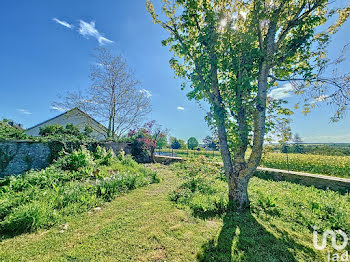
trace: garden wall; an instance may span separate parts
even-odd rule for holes
[[[122,150],[126,153],[124,154],[131,154],[131,148],[129,144],[125,142],[104,142],[100,145],[103,145],[108,151],[108,149],[112,149],[116,155]]]
[[[49,144],[47,143],[28,141],[0,141],[0,178],[6,176],[16,174],[20,174],[32,169],[36,170],[46,168],[50,164],[51,154],[51,150]],[[111,149],[117,154],[122,149],[128,154],[130,154],[130,149],[129,144],[125,143],[108,142],[104,142],[99,144],[107,149]]]
[[[6,141],[4,142],[0,142],[0,177],[2,177],[13,174],[19,174],[31,169],[41,169],[46,167],[49,165],[50,149],[48,144],[28,141]]]

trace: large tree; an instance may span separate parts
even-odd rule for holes
[[[179,149],[181,148],[181,144],[178,139],[174,137],[170,137],[170,145],[172,149]]]
[[[208,136],[206,136],[203,140],[203,142],[205,146],[206,147],[213,150],[216,150],[217,147],[216,144],[214,137]]]
[[[279,81],[289,81],[293,84],[295,92],[305,96],[304,112],[308,112],[311,106],[310,102],[316,99],[334,102],[337,106],[335,118],[341,117],[349,100],[349,75],[328,75],[326,68],[339,64],[340,60],[330,61],[326,55],[326,49],[331,37],[345,21],[349,15],[350,8],[331,9],[327,0],[253,0],[243,1],[221,0],[178,0],[172,1],[162,0],[164,17],[157,14],[151,1],[147,1],[147,8],[155,22],[161,25],[170,35],[162,44],[169,46],[175,57],[169,61],[176,74],[189,82],[192,89],[188,94],[189,99],[204,100],[211,104],[207,118],[210,124],[215,126],[229,187],[229,199],[232,207],[237,206],[241,209],[249,205],[247,189],[248,183],[260,162],[262,154],[265,133],[273,127],[273,115],[283,113],[291,114],[288,110],[283,109],[280,102],[267,98],[268,90],[278,85]],[[339,17],[335,24],[328,26],[329,18],[337,13]],[[246,158],[247,147],[251,147],[251,154]]]
[[[53,108],[70,109],[74,107],[78,107],[84,111],[104,122],[108,128],[108,137],[120,136],[130,129],[136,127],[142,122],[144,118],[150,111],[150,94],[145,90],[136,89],[140,82],[135,79],[125,60],[122,56],[114,56],[108,49],[102,48],[97,48],[94,55],[95,63],[91,69],[90,78],[92,83],[90,87],[84,91],[69,92],[64,96],[60,96],[61,100],[53,103]]]
[[[197,147],[198,147],[199,144],[197,139],[194,137],[190,137],[188,140],[187,144],[189,149],[193,150],[194,149]]]
[[[167,147],[168,143],[168,140],[167,133],[164,134],[163,132],[157,139],[156,142],[156,147],[159,148],[163,148]]]

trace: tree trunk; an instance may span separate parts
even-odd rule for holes
[[[245,210],[243,209],[249,208],[248,185],[250,179],[252,175],[247,173],[248,169],[246,168],[242,169],[238,168],[234,168],[233,172],[229,178],[228,177],[229,193],[229,207],[230,209],[234,209]],[[242,166],[247,164],[242,162],[241,164]]]
[[[150,150],[150,159],[151,163],[155,163],[156,162],[155,159],[155,147],[151,147]]]

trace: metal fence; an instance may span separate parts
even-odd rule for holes
[[[217,150],[198,150],[182,149],[162,148],[157,148],[156,151],[156,155],[164,156],[179,157],[193,157],[202,156],[206,157],[210,159],[219,158],[221,157],[220,152]]]
[[[160,156],[181,157],[194,157],[203,156],[213,161],[220,162],[222,161],[220,151],[218,150],[198,150],[182,149],[162,148],[157,148],[155,153]],[[289,162],[288,149],[287,147],[287,151],[280,154],[284,154],[286,158],[287,170],[290,171]]]

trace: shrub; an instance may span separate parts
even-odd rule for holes
[[[52,125],[51,125],[41,128],[40,129],[39,134],[43,137],[47,137],[53,140],[55,140],[58,138],[64,138],[65,140],[68,138],[77,138],[83,140],[89,138],[91,133],[91,128],[87,126],[85,126],[85,128],[83,132],[80,131],[78,127],[72,124],[68,124],[64,127],[60,125],[56,124]]]
[[[181,206],[188,206],[196,215],[219,214],[223,213],[226,209],[228,201],[227,193],[228,191],[227,184],[222,177],[222,170],[218,165],[205,163],[205,157],[200,157],[196,159],[191,159],[185,162],[173,165],[173,169],[177,171],[178,174],[184,178],[184,182],[174,191],[170,193],[170,199]]]
[[[37,229],[43,225],[47,225],[50,219],[53,223],[54,213],[49,214],[49,210],[47,207],[47,203],[33,202],[32,203],[28,203],[17,207],[7,216],[5,218],[0,224],[0,232],[7,233],[16,233],[29,232]]]
[[[98,145],[96,149],[93,153],[93,156],[96,161],[99,165],[103,165],[110,166],[112,163],[112,161],[115,157],[115,155],[112,149],[109,149],[108,151],[103,147],[99,146]]]
[[[78,127],[72,124],[68,124],[64,127],[56,124],[57,125],[50,125],[40,129],[39,133],[42,137],[36,138],[39,141],[48,143],[51,153],[49,161],[51,162],[61,157],[62,152],[71,153],[75,150],[79,150],[81,146],[87,147],[90,151],[94,151],[97,145],[97,141],[90,136],[91,132],[90,128],[86,125],[84,131],[80,131]]]
[[[117,156],[119,160],[123,160],[125,156],[125,153],[123,149],[122,149],[118,152],[118,156]]]
[[[148,184],[148,182],[144,176],[140,176],[136,174],[134,174],[128,173],[124,174],[119,173],[115,175],[104,179],[99,182],[97,186],[97,196],[104,198],[106,201],[110,201],[112,199],[121,192],[123,192],[141,187],[147,184]]]
[[[317,226],[320,231],[341,229],[346,232],[350,232],[350,219],[348,215],[350,211],[350,195],[328,190],[323,190],[287,182],[266,181],[257,177],[253,177],[250,181],[248,189],[250,200],[250,212],[261,219],[273,224],[277,221],[283,227],[287,225],[295,231],[306,232],[306,234],[312,234],[313,230],[313,226]],[[190,209],[196,215],[204,217],[221,214],[226,211],[228,204],[228,190],[227,183],[222,175],[221,167],[216,167],[199,159],[172,165],[172,169],[176,171],[184,180],[182,184],[168,196],[173,201],[180,207],[185,207]]]
[[[94,156],[97,161],[99,165],[103,165],[110,166],[112,163],[112,161],[115,157],[114,151],[111,149],[110,148],[107,152],[105,148],[98,146],[96,149]]]
[[[150,162],[150,153],[148,149],[143,145],[145,144],[142,139],[143,138],[135,137],[137,138],[133,138],[133,140],[130,144],[131,152],[132,155],[138,163],[146,163]]]
[[[77,171],[83,168],[87,168],[92,167],[95,165],[93,157],[90,152],[90,151],[85,148],[86,147],[82,147],[78,150],[74,151],[68,155],[64,156],[56,162],[56,166],[64,170]]]
[[[20,140],[29,139],[29,138],[25,133],[23,130],[20,130],[8,124],[7,121],[0,121],[0,141],[3,140]]]
[[[96,160],[102,159],[106,154],[107,153],[105,148],[100,146],[97,146],[95,151],[93,152],[93,156],[95,159]]]
[[[8,198],[3,198],[5,199],[0,199],[0,220],[2,220],[6,215],[10,213],[11,209],[13,206],[13,201],[12,201]]]
[[[129,155],[126,155],[123,159],[122,157],[121,163],[126,166],[132,167],[136,167],[138,165],[136,161]]]
[[[93,155],[84,147],[70,154],[64,156],[49,167],[40,171],[31,171],[19,176],[11,176],[1,182],[0,189],[0,235],[5,236],[9,236],[25,232],[33,231],[39,228],[48,227],[63,220],[67,216],[83,212],[91,208],[99,205],[105,201],[109,201],[121,193],[152,183],[159,182],[159,178],[156,173],[136,163],[130,156],[125,156],[121,161],[111,153],[105,150],[99,149],[102,153],[97,161],[100,165],[93,165]],[[102,165],[108,162],[110,166]]]
[[[47,136],[54,135],[62,133],[63,135],[64,131],[64,127],[60,125],[56,124],[52,125],[50,125],[45,127],[41,127],[39,133],[39,135],[43,136]]]

